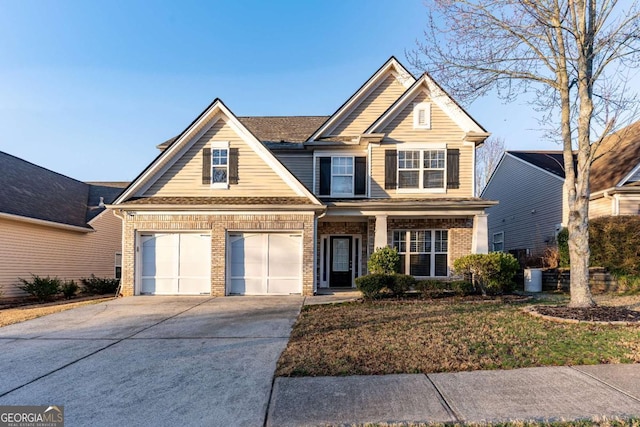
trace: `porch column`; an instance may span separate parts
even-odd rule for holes
[[[474,216],[473,231],[471,254],[484,254],[488,253],[488,229],[487,214],[479,214]]]
[[[374,249],[386,247],[388,245],[387,236],[387,215],[376,215],[375,232],[374,245]]]

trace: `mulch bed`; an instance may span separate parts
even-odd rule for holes
[[[575,308],[564,306],[538,306],[532,309],[541,315],[555,317],[563,319],[582,321],[605,322],[640,322],[640,312],[623,307],[603,306],[599,306],[587,308]]]

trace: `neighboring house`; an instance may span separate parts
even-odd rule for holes
[[[58,277],[62,279],[75,280],[94,274],[98,277],[115,277],[120,271],[121,240],[122,226],[120,220],[105,209],[104,204],[111,203],[128,183],[83,183],[0,151],[0,290],[3,298],[25,295],[14,285],[19,283],[18,278],[30,279],[31,275]]]
[[[562,151],[505,151],[481,196],[499,201],[499,205],[488,208],[489,250],[510,252],[520,256],[540,256],[547,246],[553,246],[558,232],[567,224],[569,214],[566,194],[564,189],[565,171]],[[596,153],[596,158],[592,165],[590,179],[591,192],[589,210],[589,218],[614,215],[635,215],[640,213],[640,121],[605,138]]]
[[[450,278],[453,261],[466,254],[487,251],[486,208],[497,203],[473,197],[475,150],[489,135],[426,74],[416,80],[395,58],[391,58],[330,117],[237,117],[217,98],[178,136],[158,146],[163,152],[137,177],[111,207],[123,218],[123,290],[124,295],[153,294],[314,294],[319,288],[354,287],[354,278],[367,273],[367,259],[374,249],[389,245],[399,249],[402,260],[401,271],[423,278]]]

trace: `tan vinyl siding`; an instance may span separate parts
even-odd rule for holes
[[[363,132],[378,118],[404,93],[406,88],[391,74],[384,80],[334,129],[330,131],[330,135],[357,135]]]
[[[589,206],[589,218],[595,218],[605,216],[609,216],[613,215],[614,210],[613,209],[614,203],[614,199],[604,198],[605,197],[590,201]],[[638,214],[638,200],[635,203],[636,208],[636,212],[633,213]],[[622,208],[622,202],[621,205]]]
[[[627,198],[623,195],[621,195],[619,201],[619,215],[636,215],[640,214],[640,200],[637,195],[633,198]]]
[[[280,196],[285,197],[297,195],[259,155],[221,118],[206,132],[143,194],[148,197],[155,196],[214,197],[273,196]],[[205,147],[209,147],[212,141],[228,141],[231,148],[238,148],[239,156],[238,165],[238,184],[233,184],[227,189],[213,189],[208,185],[202,183],[202,152]]]
[[[429,99],[423,91],[411,101],[382,131],[386,134],[381,145],[372,147],[372,163],[371,196],[378,198],[396,197],[400,198],[405,197],[413,198],[418,197],[438,198],[465,197],[473,197],[473,154],[475,147],[470,144],[463,144],[462,140],[465,134],[447,114],[435,104],[431,104],[431,129],[413,129],[413,103],[429,102]],[[422,192],[397,194],[396,190],[385,190],[384,186],[385,168],[385,150],[401,147],[403,142],[412,143],[431,143],[446,144],[447,149],[460,149],[460,187],[456,189],[448,189],[446,193],[432,193]]]
[[[285,154],[274,152],[274,154],[281,163],[304,185],[309,189],[313,188],[313,156],[311,152],[298,153],[294,154]]]
[[[115,274],[115,253],[121,251],[121,243],[122,229],[121,220],[108,210],[95,219],[91,224],[96,231],[87,233],[70,231],[0,218],[0,287],[3,297],[23,296],[23,292],[15,287],[19,277],[28,279],[32,273],[41,276],[48,276],[77,281],[92,274],[101,277],[113,278]]]

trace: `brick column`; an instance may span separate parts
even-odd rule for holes
[[[488,231],[487,214],[479,214],[474,216],[473,229],[473,233],[471,253],[476,254],[484,254],[488,253]]]

